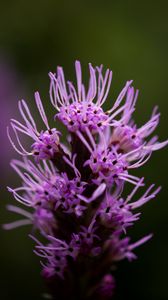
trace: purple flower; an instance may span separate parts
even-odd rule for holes
[[[156,197],[161,188],[151,184],[141,196],[136,196],[137,190],[145,186],[144,178],[140,178],[132,174],[132,170],[141,167],[149,160],[153,151],[160,149],[168,144],[168,141],[159,143],[157,136],[149,137],[158,125],[160,115],[155,108],[148,122],[141,127],[137,127],[132,118],[138,94],[131,85],[132,81],[127,82],[111,108],[106,112],[102,109],[111,85],[112,73],[109,69],[103,75],[103,67],[94,67],[89,63],[89,70],[90,76],[87,90],[82,81],[81,65],[77,60],[75,64],[77,83],[77,89],[71,81],[66,82],[62,68],[58,67],[56,73],[49,73],[50,79],[50,100],[55,109],[53,113],[53,119],[63,123],[67,131],[67,143],[63,143],[61,133],[55,128],[50,128],[38,91],[35,95],[35,100],[45,128],[38,130],[34,119],[25,101],[19,101],[19,109],[24,122],[23,124],[13,119],[11,121],[14,137],[8,127],[8,135],[14,149],[22,156],[22,160],[12,160],[11,165],[21,179],[22,183],[20,187],[8,189],[19,203],[28,207],[30,212],[19,207],[9,205],[8,210],[21,215],[23,219],[4,225],[5,229],[9,229],[24,225],[32,224],[33,228],[32,238],[36,244],[34,252],[42,259],[42,274],[49,286],[53,299],[68,299],[80,299],[80,295],[90,299],[110,299],[114,294],[115,284],[113,268],[119,261],[126,258],[130,261],[136,258],[134,249],[149,240],[153,235],[149,234],[133,244],[128,234],[128,230],[140,217],[141,213],[137,209],[152,199]],[[33,140],[27,150],[22,143],[20,137],[23,132]],[[129,195],[125,196],[125,188],[126,184],[131,184],[132,189]],[[35,236],[37,230],[43,237],[43,244]]]
[[[40,207],[36,209],[33,216],[33,223],[36,229],[37,227],[43,235],[49,235],[54,234],[54,230],[58,229],[57,228],[57,224],[55,219],[54,214],[51,210],[44,208]]]
[[[107,299],[111,299],[112,295],[113,296],[115,288],[115,281],[114,277],[110,274],[108,274],[104,276],[101,282],[99,287],[98,288],[98,294],[99,294],[106,298]]]
[[[22,117],[25,123],[23,124],[16,120],[12,119],[11,122],[11,126],[13,130],[19,149],[15,144],[12,139],[8,128],[7,134],[12,145],[17,152],[22,155],[34,155],[37,161],[44,159],[52,159],[55,153],[58,152],[59,144],[59,132],[54,128],[50,128],[40,97],[38,91],[35,94],[35,99],[38,110],[45,126],[48,129],[44,131],[43,130],[39,132],[36,125],[35,121],[25,101],[23,100],[19,101],[19,110]],[[31,147],[32,151],[25,149],[21,142],[19,137],[19,133],[25,134],[31,138],[35,141]]]
[[[50,129],[44,132],[41,132],[37,141],[32,144],[32,152],[35,157],[37,162],[44,159],[50,159],[54,158],[55,153],[58,152],[59,140],[59,132],[54,128],[52,129]]]

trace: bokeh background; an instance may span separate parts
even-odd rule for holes
[[[54,71],[57,65],[62,65],[68,78],[74,79],[74,59],[80,59],[86,73],[88,61],[98,65],[102,63],[107,67],[112,68],[114,75],[110,99],[114,99],[127,79],[134,79],[134,86],[140,89],[140,94],[135,118],[139,125],[147,120],[154,105],[158,104],[162,113],[160,126],[157,131],[161,141],[167,137],[168,117],[168,85],[167,81],[168,59],[168,6],[167,1],[150,1],[146,0],[136,1],[116,0],[70,1],[60,0],[12,1],[0,0],[0,7],[0,143],[1,157],[0,161],[1,181],[0,224],[13,220],[13,215],[6,211],[5,207],[7,203],[14,203],[13,199],[6,189],[6,185],[14,186],[18,180],[8,165],[10,159],[17,156],[12,149],[6,137],[6,127],[11,117],[18,117],[17,101],[22,98],[27,99],[30,106],[34,107],[33,91],[39,90],[49,113],[51,109],[48,94],[49,80],[47,75],[50,70]],[[149,163],[139,171],[139,175],[146,174],[147,183],[161,184],[163,188],[159,196],[143,208],[142,220],[136,224],[135,229],[130,232],[135,240],[150,232],[154,232],[154,239],[136,251],[140,259],[132,263],[122,262],[116,274],[118,283],[118,299],[143,299],[164,300],[168,299],[168,198],[167,179],[168,173],[167,150],[163,148],[160,152],[154,153]],[[0,231],[0,294],[2,300],[40,299],[45,290],[42,280],[39,275],[40,271],[39,259],[32,252],[33,242],[28,238],[29,228],[21,228],[10,232]]]

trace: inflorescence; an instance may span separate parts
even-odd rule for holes
[[[104,74],[102,65],[95,68],[89,63],[90,76],[88,89],[86,89],[82,81],[82,75],[80,61],[75,62],[77,84],[76,88],[73,83],[65,80],[63,69],[58,67],[56,73],[49,73],[50,81],[50,99],[54,109],[54,118],[56,127],[50,127],[39,93],[35,92],[35,101],[44,126],[43,130],[38,131],[36,122],[24,100],[19,101],[19,109],[24,123],[12,119],[10,128],[8,128],[8,136],[14,149],[22,156],[22,160],[12,160],[11,165],[22,180],[22,186],[15,188],[7,188],[18,202],[28,207],[29,211],[9,204],[8,209],[23,216],[23,219],[4,225],[5,229],[9,229],[24,225],[32,224],[34,232],[31,236],[36,243],[35,252],[41,258],[42,274],[49,283],[53,296],[59,295],[61,299],[82,299],[80,293],[84,294],[85,299],[97,294],[97,299],[110,299],[114,293],[115,282],[112,270],[118,261],[126,258],[130,261],[135,258],[134,249],[151,238],[151,233],[133,244],[127,234],[127,229],[131,226],[140,218],[140,213],[136,210],[158,194],[160,187],[156,188],[152,183],[140,197],[136,197],[137,191],[144,187],[144,178],[140,178],[132,174],[133,169],[139,168],[147,162],[153,151],[160,149],[168,144],[168,141],[159,143],[157,136],[149,137],[158,125],[160,115],[155,107],[148,122],[139,128],[135,124],[132,118],[138,95],[132,86],[132,81],[127,82],[111,108],[107,112],[102,109],[108,95],[112,79],[112,72],[108,68]],[[65,126],[67,134],[67,142],[63,144],[61,132],[56,128],[60,122]],[[27,150],[21,140],[21,134],[25,134],[33,140]],[[126,182],[132,187],[128,197],[124,194]],[[39,231],[43,237],[42,243],[34,236],[35,230]]]

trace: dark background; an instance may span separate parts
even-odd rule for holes
[[[33,97],[34,91],[39,90],[46,105],[49,101],[48,92],[49,84],[48,71],[54,71],[57,65],[63,65],[67,78],[74,78],[74,59],[80,59],[87,75],[87,63],[91,62],[98,65],[102,63],[113,70],[114,75],[111,93],[113,100],[127,79],[134,79],[134,86],[140,89],[139,101],[137,106],[136,119],[139,125],[147,120],[154,105],[158,104],[162,114],[160,126],[157,131],[161,141],[167,137],[168,84],[167,76],[168,68],[168,8],[167,1],[112,1],[72,1],[59,1],[55,0],[35,1],[4,1],[0,1],[0,126],[1,159],[0,163],[1,177],[1,198],[0,219],[1,223],[13,220],[13,216],[5,210],[5,204],[9,203],[15,203],[11,195],[6,192],[6,185],[15,186],[15,175],[9,168],[9,160],[16,156],[6,138],[6,128],[10,118],[18,116],[17,107],[17,101],[23,97],[33,106]],[[154,239],[136,251],[140,259],[132,263],[122,262],[117,273],[119,299],[144,299],[168,300],[168,237],[167,233],[168,207],[167,172],[168,168],[166,148],[154,154],[149,163],[137,172],[141,175],[145,173],[147,184],[154,183],[164,186],[159,196],[143,208],[142,220],[136,224],[135,228],[131,233],[135,240],[150,232],[154,232]],[[21,228],[10,232],[0,231],[1,244],[0,249],[0,294],[2,300],[41,299],[41,295],[45,290],[40,275],[40,267],[39,260],[32,252],[33,242],[28,238],[29,228]],[[48,110],[52,108],[48,104]]]

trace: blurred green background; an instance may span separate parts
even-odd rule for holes
[[[115,98],[127,79],[134,79],[134,86],[140,89],[139,101],[135,118],[139,125],[147,120],[154,105],[158,104],[162,114],[160,126],[157,131],[161,141],[167,137],[168,86],[167,80],[168,60],[168,1],[122,1],[118,0],[100,1],[62,1],[53,0],[37,1],[5,1],[1,0],[0,5],[0,91],[1,111],[0,115],[1,169],[1,193],[0,222],[4,223],[14,218],[6,211],[5,204],[14,202],[10,194],[6,192],[6,185],[15,186],[15,182],[19,182],[8,166],[10,158],[17,157],[6,139],[6,126],[9,122],[10,117],[18,117],[17,106],[17,100],[23,97],[33,106],[33,97],[34,91],[39,90],[46,106],[49,102],[48,91],[49,86],[48,71],[54,71],[57,65],[63,65],[67,78],[74,78],[74,59],[80,59],[86,73],[88,61],[98,65],[102,63],[113,70],[114,77],[111,92],[111,99]],[[136,224],[135,228],[131,233],[135,240],[150,232],[154,232],[154,239],[144,246],[137,250],[138,260],[130,264],[126,262],[121,263],[116,274],[118,282],[118,299],[143,299],[164,300],[168,299],[168,207],[167,171],[168,167],[166,148],[159,152],[154,153],[147,165],[137,172],[141,175],[145,174],[148,184],[155,182],[163,188],[158,198],[147,205],[143,209],[142,220]],[[43,283],[39,275],[40,271],[39,259],[32,252],[33,242],[28,238],[29,228],[21,228],[10,232],[1,231],[0,264],[0,294],[2,300],[41,299],[41,294],[45,291]]]

